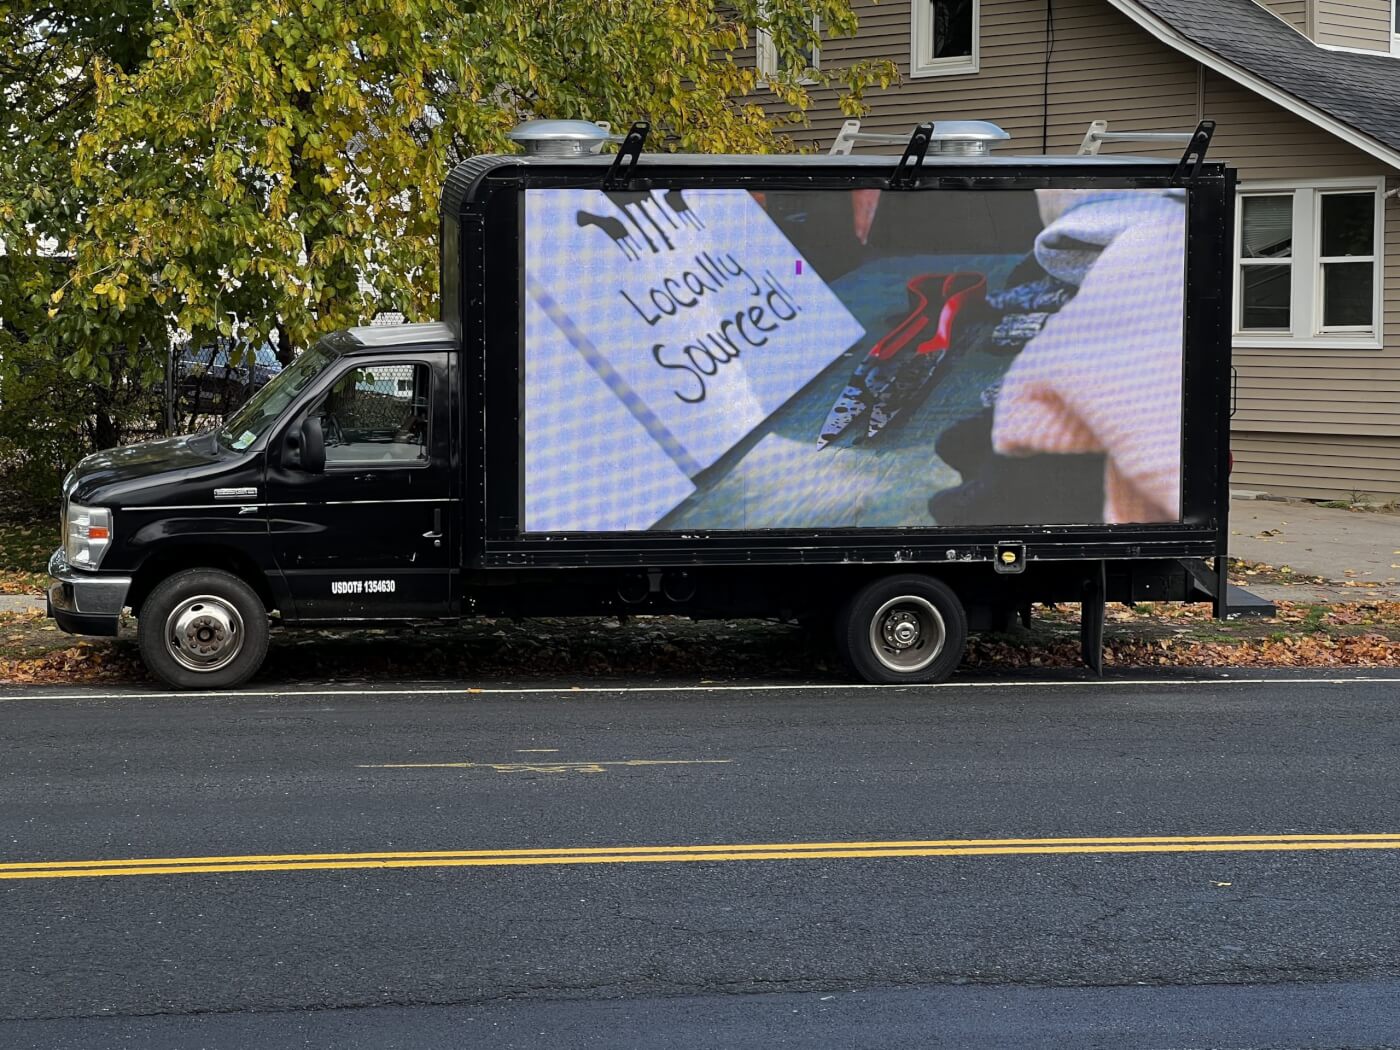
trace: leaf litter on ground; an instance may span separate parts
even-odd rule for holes
[[[826,637],[810,635],[791,625],[751,620],[689,621],[681,618],[637,616],[620,623],[616,618],[511,620],[482,618],[458,624],[350,631],[279,629],[259,681],[515,681],[535,679],[732,681],[800,677],[844,679]],[[1213,620],[1209,606],[1159,602],[1107,608],[1104,663],[1113,667],[1400,667],[1400,601],[1281,602],[1273,620]],[[41,613],[0,614],[0,683],[151,683],[140,662],[129,623],[117,639],[78,639],[55,631]],[[1077,606],[1036,607],[1032,628],[972,637],[963,667],[984,672],[1080,667]]]

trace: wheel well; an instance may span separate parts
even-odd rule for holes
[[[265,574],[248,555],[233,548],[217,546],[192,545],[182,546],[153,555],[144,562],[134,576],[127,603],[138,617],[144,600],[161,581],[180,571],[197,568],[219,569],[240,577],[253,588],[269,611],[275,610],[275,602]]]

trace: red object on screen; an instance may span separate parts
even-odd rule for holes
[[[984,306],[987,288],[986,276],[971,271],[950,274],[920,274],[907,283],[910,313],[877,343],[856,368],[843,391],[831,408],[818,440],[818,447],[825,447],[857,420],[869,414],[866,438],[873,438],[902,411],[920,402],[934,383],[940,366],[951,346],[956,323],[966,310]],[[935,331],[922,342],[914,342],[928,334],[929,327]]]

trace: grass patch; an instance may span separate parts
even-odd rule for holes
[[[1309,607],[1299,625],[1299,630],[1306,633],[1315,633],[1326,629],[1324,625],[1327,615],[1327,610],[1326,606],[1316,604]]]

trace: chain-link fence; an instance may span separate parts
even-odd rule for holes
[[[253,346],[222,339],[218,344],[198,347],[187,346],[172,348],[167,373],[163,426],[168,433],[187,433],[219,424],[253,394],[280,372],[282,366],[272,345]]]

